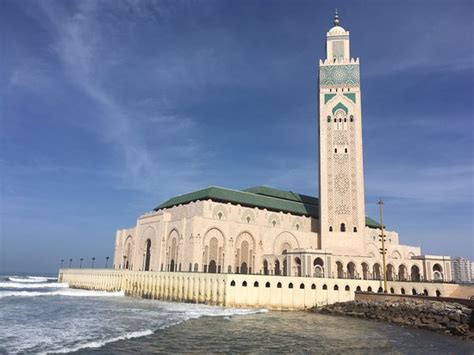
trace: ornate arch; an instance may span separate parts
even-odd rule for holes
[[[169,233],[166,242],[166,259],[167,271],[176,271],[177,269],[179,253],[180,234],[176,228],[173,228]]]
[[[393,259],[402,259],[402,255],[401,254],[398,250],[395,250],[391,253],[390,258]]]
[[[202,262],[203,266],[202,268],[205,272],[216,273],[220,273],[224,266],[224,259],[223,255],[225,248],[225,238],[223,232],[219,229],[215,227],[211,227],[205,232],[203,239],[203,258]]]
[[[292,233],[286,231],[281,233],[275,238],[273,245],[273,252],[276,256],[277,255],[281,254],[283,245],[286,243],[290,244],[291,249],[289,250],[293,250],[299,248],[299,243],[297,239]]]

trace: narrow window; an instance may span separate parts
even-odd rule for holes
[[[220,211],[218,214],[218,219],[221,220],[223,215]]]
[[[243,287],[247,287],[247,282],[245,281],[243,281],[242,285]]]
[[[341,232],[345,232],[346,230],[345,224],[343,223],[341,223],[340,230]]]
[[[335,148],[334,153],[337,153],[337,148]]]
[[[327,290],[327,286],[325,283],[322,288],[323,290]]]
[[[311,289],[315,290],[316,289],[316,285],[314,284],[312,284]]]
[[[333,231],[333,227],[331,225],[329,228],[330,233],[331,232]]]
[[[345,153],[349,152],[348,151],[347,147],[346,149],[345,147]]]
[[[281,282],[278,282],[277,287],[278,288],[282,288],[282,286]]]
[[[291,283],[289,283],[288,288],[293,289],[293,284]]]
[[[251,219],[248,215],[246,219],[248,224],[249,222],[250,224]]]
[[[344,118],[344,122],[347,122],[347,118]]]
[[[334,122],[337,122],[337,120],[338,119],[334,118]]]
[[[354,227],[353,230],[355,232],[357,232],[357,227]]]
[[[274,219],[272,222],[273,227],[277,226],[276,225],[276,221]]]
[[[270,282],[266,282],[265,286],[266,288],[270,288]]]
[[[305,289],[305,286],[302,282],[300,285],[300,289]]]
[[[296,224],[296,230],[299,230],[299,226],[300,228],[299,224]]]
[[[258,281],[255,281],[254,283],[254,287],[259,287],[259,285]]]
[[[234,287],[235,286],[235,282],[233,279],[230,284],[231,287]]]
[[[338,285],[335,285],[334,288],[335,291],[338,291],[339,287],[338,289]]]
[[[342,121],[342,119],[340,117],[339,120],[340,124]]]

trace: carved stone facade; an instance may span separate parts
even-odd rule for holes
[[[350,58],[349,33],[337,24],[327,34],[327,58],[320,62],[319,111],[319,161],[320,199],[291,192],[260,187],[241,191],[212,187],[175,197],[162,204],[152,212],[139,217],[135,227],[117,231],[115,246],[114,268],[138,271],[193,272],[239,274],[254,274],[376,280],[383,278],[382,262],[379,250],[380,225],[365,216],[363,167],[361,103],[359,60]],[[387,265],[386,272],[388,280],[413,281],[428,280],[451,281],[450,257],[434,256],[422,256],[420,248],[400,244],[396,231],[386,231]]]

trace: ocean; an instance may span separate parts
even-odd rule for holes
[[[314,314],[307,312],[279,312],[262,309],[233,309],[194,304],[166,302],[125,297],[122,292],[107,292],[70,289],[67,284],[57,283],[57,279],[37,276],[0,276],[0,353],[134,353],[217,352],[232,353],[236,352],[271,353],[291,352],[302,353],[349,353],[354,354],[379,353],[408,354],[419,353],[434,354],[438,353],[474,354],[474,343],[445,335],[353,318]]]

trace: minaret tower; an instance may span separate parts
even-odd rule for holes
[[[354,59],[350,57],[350,45],[349,32],[341,27],[337,10],[334,17],[334,26],[326,34],[326,59],[320,60],[319,67],[319,174],[320,214],[320,233],[323,241],[332,239],[347,238],[347,246],[356,239],[360,241],[364,233],[365,223],[365,213],[362,136],[360,78],[359,69],[359,58]]]

